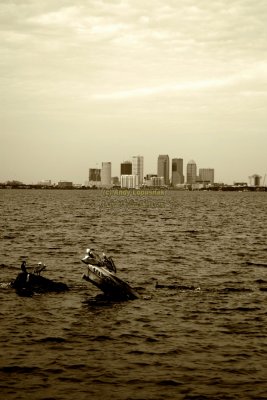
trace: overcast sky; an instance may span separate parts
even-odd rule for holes
[[[199,168],[214,168],[216,182],[248,181],[248,176],[257,173],[263,176],[267,171],[267,0],[129,0],[121,1],[87,0],[0,0],[0,78],[1,82],[0,181],[16,179],[30,184],[47,178],[53,181],[70,180],[76,183],[84,183],[88,178],[88,168],[101,167],[101,161],[112,161],[112,176],[119,175],[119,164],[135,155],[144,155],[144,173],[156,173],[158,154],[169,154],[170,158],[184,158],[184,164],[193,159]]]

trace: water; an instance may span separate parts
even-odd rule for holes
[[[266,193],[167,192],[162,196],[106,196],[99,191],[5,190],[0,190],[1,227],[0,256],[0,282],[1,319],[0,342],[0,396],[4,399],[64,400],[83,399],[119,400],[164,399],[267,399],[267,332],[267,254]],[[140,299],[126,302],[109,303],[98,298],[99,290],[81,279],[84,268],[80,261],[87,247],[92,247],[114,257],[120,277],[127,281],[140,292]],[[47,263],[46,277],[69,284],[70,292],[36,295],[31,298],[21,298],[4,284],[15,277],[24,258],[30,267],[40,261]]]

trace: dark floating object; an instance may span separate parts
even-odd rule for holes
[[[21,271],[16,278],[12,283],[11,281],[11,287],[15,289],[17,294],[21,296],[29,297],[36,293],[57,292],[61,292],[66,291],[69,289],[67,285],[63,283],[53,281],[40,275],[40,273],[47,267],[40,263],[34,269],[33,273],[27,272],[26,267],[26,263],[24,260],[21,266],[22,273]]]
[[[82,278],[97,287],[105,294],[106,298],[113,300],[131,300],[135,299],[139,297],[137,292],[128,284],[116,276],[116,267],[112,258],[107,256],[103,253],[103,256],[101,257],[95,252],[93,250],[87,249],[85,257],[81,261],[87,265],[87,271],[83,274]]]

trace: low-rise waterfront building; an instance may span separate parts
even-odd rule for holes
[[[120,179],[120,182],[121,188],[136,189],[140,188],[139,187],[139,176],[137,175],[122,175]]]
[[[65,189],[69,189],[73,188],[73,182],[65,181],[62,181],[58,182],[58,188]]]

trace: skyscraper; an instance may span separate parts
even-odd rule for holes
[[[101,180],[101,169],[91,168],[89,170],[89,182],[100,182]]]
[[[199,171],[199,179],[198,179],[200,183],[203,182],[209,182],[210,184],[214,184],[214,169],[208,168],[200,168]]]
[[[101,186],[105,186],[107,187],[111,186],[111,162],[102,162],[101,179]]]
[[[164,179],[164,183],[165,185],[169,185],[169,156],[167,155],[159,155],[158,158],[157,173],[158,177],[163,177]]]
[[[187,167],[187,184],[192,184],[196,183],[197,177],[197,167],[195,161],[192,160],[188,162]]]
[[[173,159],[172,160],[172,186],[174,186],[174,187],[178,184],[182,184],[184,183],[183,166],[183,159],[179,158],[180,159],[177,158]]]
[[[133,156],[132,161],[132,175],[137,175],[138,177],[138,186],[142,185],[143,183],[144,171],[143,173],[144,163],[144,157],[139,155],[137,156]]]
[[[131,175],[132,173],[132,163],[129,161],[123,161],[125,162],[121,163],[121,172],[120,170],[121,175]]]

